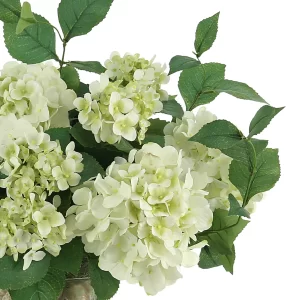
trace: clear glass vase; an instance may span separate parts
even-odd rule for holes
[[[74,278],[70,279],[66,279],[66,284],[64,289],[61,295],[58,300],[97,300],[94,290],[91,285],[89,278]],[[11,300],[11,298],[8,292],[3,290],[0,290],[0,300]]]
[[[66,284],[62,294],[58,300],[97,300],[94,290],[91,285],[89,278],[71,278],[73,279],[68,279],[66,280]]]

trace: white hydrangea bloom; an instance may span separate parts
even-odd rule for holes
[[[199,188],[203,189],[209,193],[206,197],[209,201],[212,210],[219,209],[229,209],[230,206],[228,198],[229,194],[233,194],[242,205],[242,198],[240,193],[230,181],[229,178],[229,167],[232,159],[216,149],[209,148],[197,142],[189,141],[189,139],[197,133],[204,125],[217,119],[215,115],[208,111],[202,106],[198,111],[196,115],[192,112],[185,112],[182,120],[177,119],[175,124],[172,122],[166,125],[164,130],[165,136],[165,144],[173,146],[178,150],[182,150],[183,160],[183,168],[186,172],[190,171],[197,180],[195,181]],[[262,200],[262,194],[258,194],[252,198],[246,208],[251,214],[254,210],[255,206],[255,202]]]
[[[43,132],[41,127],[36,128],[25,119],[18,119],[13,113],[6,116],[0,116],[0,126],[1,130],[0,143],[0,171],[4,178],[0,179],[0,188],[5,192],[5,196],[0,198],[0,259],[5,255],[12,255],[14,260],[18,260],[19,254],[24,254],[24,270],[28,268],[32,261],[38,261],[44,258],[45,254],[44,250],[56,257],[59,253],[62,245],[70,241],[66,236],[65,217],[56,210],[61,201],[56,194],[53,199],[53,204],[46,201],[52,193],[61,191],[78,184],[80,180],[80,173],[83,169],[82,158],[81,154],[75,151],[73,141],[68,145],[64,154],[58,141],[51,141],[49,135]]]
[[[211,227],[213,215],[208,202],[205,197],[207,193],[198,187],[191,172],[184,173],[182,166],[182,153],[171,146],[161,147],[153,142],[143,146],[141,150],[131,150],[128,161],[118,157],[107,170],[107,175],[103,178],[99,174],[96,180],[86,182],[82,188],[76,190],[73,197],[74,204],[67,213],[67,234],[72,237],[76,235],[82,236],[86,251],[99,256],[99,267],[104,270],[109,271],[115,278],[142,285],[148,294],[154,295],[181,277],[178,271],[179,266],[189,267],[198,263],[199,257],[189,246],[190,238],[195,239],[195,234]]]
[[[100,81],[93,82],[90,86],[90,93],[88,93],[82,98],[77,98],[74,102],[75,107],[79,112],[79,121],[86,130],[90,130],[95,136],[97,142],[104,141],[112,144],[120,141],[122,137],[127,140],[132,141],[137,138],[140,142],[144,139],[146,131],[150,124],[147,120],[155,113],[160,112],[163,108],[162,102],[168,99],[167,91],[161,90],[161,85],[168,83],[169,77],[165,71],[167,67],[141,58],[138,54],[134,55],[126,54],[123,58],[115,51],[105,63],[107,71],[100,76]]]
[[[41,126],[47,130],[50,126],[65,127],[69,126],[68,111],[74,108],[73,102],[76,97],[76,93],[72,90],[67,89],[66,83],[61,79],[59,71],[49,63],[43,63],[32,65],[28,65],[23,63],[13,62],[9,62],[4,65],[0,75],[0,116],[5,116],[9,114],[14,114],[18,118],[22,118],[28,121],[35,127]],[[52,118],[55,118],[55,122],[51,122]]]

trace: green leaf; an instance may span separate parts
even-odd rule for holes
[[[207,246],[201,249],[199,265],[200,268],[204,269],[208,269],[216,267],[223,265],[226,271],[231,272],[229,273],[233,274],[233,267],[235,259],[235,249],[233,244],[231,251],[233,252],[231,254],[223,255],[219,253],[211,247]]]
[[[71,273],[76,276],[79,272],[83,258],[84,250],[83,244],[80,237],[74,239],[69,243],[62,246],[62,249],[58,257],[53,257],[51,263],[51,267],[64,271],[68,273]]]
[[[0,0],[0,20],[4,22],[5,23],[17,23],[19,20],[21,9],[21,7],[20,0]]]
[[[200,258],[200,260],[198,264],[199,267],[203,269],[208,269],[220,266],[222,265],[220,261],[220,257],[221,255],[211,247],[210,246],[206,246],[201,249]]]
[[[79,75],[75,68],[71,66],[66,66],[62,68],[61,73],[61,78],[66,82],[68,89],[73,89],[71,90],[77,91],[79,87],[80,83]]]
[[[57,269],[49,268],[48,272],[45,277],[38,282],[26,288],[12,291],[10,293],[12,300],[26,300],[57,300],[59,297],[65,285],[65,273]]]
[[[250,140],[253,145],[255,149],[257,157],[268,145],[268,141],[266,140],[260,140],[252,138]]]
[[[220,93],[223,92],[227,93],[237,98],[246,100],[250,100],[263,103],[267,103],[255,90],[247,85],[247,84],[235,81],[227,80],[220,80],[218,83],[217,81],[213,87],[213,90]]]
[[[229,216],[233,215],[245,217],[250,219],[250,215],[248,211],[245,208],[241,207],[239,203],[235,197],[231,194],[229,194],[230,209],[228,213]]]
[[[235,259],[235,246],[233,245],[231,250],[232,252],[231,254],[221,255],[220,257],[220,261],[226,271],[231,273],[232,274],[233,274],[233,270]]]
[[[244,139],[243,139],[236,144],[232,147],[226,149],[222,149],[222,152],[228,156],[247,165],[251,165],[255,155],[254,151],[251,145],[248,140]]]
[[[155,143],[156,143],[162,147],[166,146],[165,145],[165,141],[164,136],[160,135],[152,134],[146,134],[146,136],[144,140],[143,139],[143,144],[146,144],[150,142]]]
[[[4,33],[5,43],[9,53],[14,58],[28,64],[34,64],[42,62],[46,60],[54,59],[59,60],[55,52],[55,35],[54,31],[52,27],[46,24],[41,23],[37,23],[25,29],[21,34],[17,35],[16,32],[17,23],[12,24],[6,23],[4,25]],[[44,22],[49,23],[46,19],[40,16],[35,14],[35,16],[38,22]]]
[[[84,83],[80,82],[79,87],[77,91],[78,98],[79,97],[84,97],[84,96],[86,93],[90,93],[89,89],[89,85]]]
[[[61,191],[58,193],[53,194],[53,198],[55,195],[59,195],[61,199],[61,205],[56,209],[65,216],[68,209],[70,208],[71,204],[72,192],[71,194],[70,188],[69,190],[63,191]]]
[[[90,155],[86,153],[82,153],[83,157],[84,170],[80,173],[81,179],[80,184],[81,184],[90,179],[97,176],[100,173],[102,175],[106,174],[105,173],[104,169],[102,167],[97,161],[95,158]]]
[[[27,270],[23,271],[24,260],[20,257],[16,263],[11,256],[5,256],[0,259],[0,273],[2,274],[0,277],[0,289],[6,289],[10,290],[21,289],[34,284],[42,279],[46,274],[48,270],[50,263],[50,255],[46,255],[44,259],[38,262],[34,261]],[[2,275],[5,274],[5,276]]]
[[[219,81],[224,79],[225,75],[225,65],[217,63],[209,63],[207,64],[200,65],[197,67],[183,70],[180,76],[178,85],[181,94],[186,104],[187,110],[191,110],[197,107],[197,106],[209,103],[217,97],[219,93],[213,90],[212,86],[213,86]]]
[[[193,58],[185,56],[181,56],[177,55],[179,56],[174,56],[169,63],[170,67],[169,75],[170,75],[179,71],[180,71],[198,66],[200,63],[199,61]]]
[[[149,120],[151,124],[148,128],[148,130],[146,133],[145,139],[143,140],[143,144],[145,144],[149,142],[153,142],[158,144],[163,147],[165,146],[164,133],[164,129],[168,122],[158,119],[151,119]]]
[[[254,170],[253,170],[244,164],[238,161],[234,160],[231,163],[229,173],[229,179],[236,187],[240,192],[243,198],[246,205],[251,198],[255,195],[259,193],[267,191],[274,187],[274,186],[280,177],[280,167],[278,153],[278,149],[270,149],[266,148],[257,158],[257,162]]]
[[[106,300],[111,298],[115,295],[118,290],[119,286],[119,280],[115,279],[110,273],[102,270],[98,267],[98,258],[93,258],[89,257],[89,273],[91,281],[92,287],[94,288],[97,298],[97,300]]]
[[[24,2],[21,10],[21,14],[16,30],[16,34],[18,34],[22,33],[25,29],[33,24],[35,24],[37,21],[34,15],[31,10],[31,6],[30,3],[26,2]]]
[[[59,142],[61,146],[62,150],[65,150],[67,146],[70,142],[70,128],[50,128],[44,133],[47,133],[52,141],[59,141]]]
[[[113,1],[114,0],[62,0],[59,5],[58,12],[59,21],[65,37],[65,41],[68,41],[72,38],[78,36],[87,34],[89,32],[105,18]]]
[[[221,254],[224,255],[232,254],[232,247],[234,242],[236,238],[249,222],[249,221],[244,220],[239,217],[235,216],[228,216],[228,211],[219,209],[214,211],[212,227],[208,230],[197,234],[197,242],[193,241],[190,245],[194,245],[202,241],[207,240],[208,244]]]
[[[94,61],[72,61],[68,63],[71,66],[77,69],[86,71],[98,74],[101,74],[105,72],[106,70],[106,68],[101,65],[100,62]]]
[[[183,117],[184,113],[184,112],[180,104],[175,100],[169,100],[161,102],[163,103],[163,110],[160,112],[162,113],[170,115],[176,118],[182,119],[181,118]]]
[[[83,129],[82,125],[79,123],[76,124],[76,125],[71,128],[70,133],[78,143],[82,145],[84,147],[95,148],[99,147],[99,143],[97,143],[93,134],[91,131]]]
[[[249,137],[251,137],[260,133],[268,126],[271,121],[284,107],[278,108],[276,108],[266,105],[262,107],[261,107],[256,114],[252,120],[250,124],[249,131]]]
[[[112,146],[114,146],[119,150],[123,152],[129,153],[133,148],[133,147],[128,141],[123,138],[122,138],[119,143],[116,143]]]
[[[208,147],[213,148],[219,149],[221,150],[230,148],[234,146],[238,143],[243,139],[243,135],[238,129],[235,125],[226,120],[216,120],[203,126],[197,134],[193,136],[190,140],[193,141],[198,142]]]
[[[195,49],[197,56],[198,57],[199,57],[205,52],[210,49],[213,44],[215,40],[217,35],[218,27],[219,13],[218,13],[214,15],[213,16],[203,20],[198,24],[196,32],[196,36],[194,46],[195,44]]]

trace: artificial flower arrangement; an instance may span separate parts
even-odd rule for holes
[[[4,64],[0,77],[0,288],[9,290],[12,300],[42,299],[57,300],[63,291],[66,279],[78,276],[84,265],[97,299],[110,299],[117,291],[121,280],[141,285],[148,295],[155,295],[181,277],[179,268],[197,265],[204,269],[222,266],[232,274],[235,257],[234,241],[248,223],[256,202],[262,200],[262,193],[272,188],[280,177],[278,150],[267,148],[268,141],[255,138],[281,109],[272,107],[247,84],[225,79],[225,65],[218,63],[200,63],[200,56],[211,47],[216,37],[219,13],[200,22],[196,31],[194,57],[176,56],[171,59],[169,73],[164,65],[143,58],[139,55],[113,53],[103,66],[97,61],[65,61],[65,49],[72,38],[86,34],[104,19],[114,0],[62,0],[57,11],[62,33],[42,17],[32,12],[29,3],[20,4],[19,0],[0,0],[0,18],[4,23],[5,44],[11,56],[18,60]],[[264,103],[250,123],[249,134],[245,134],[227,120],[220,120],[202,106],[211,102],[223,91],[237,98]],[[169,75],[180,71],[179,89],[185,104],[184,108],[162,88],[168,83]],[[99,74],[99,80],[89,84],[81,83],[77,69]],[[62,59],[55,53],[56,33],[63,45]],[[170,123],[153,117],[157,112],[172,116]],[[196,114],[192,110],[200,106]]]

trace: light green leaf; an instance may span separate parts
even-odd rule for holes
[[[182,96],[186,104],[187,110],[191,110],[197,107],[197,106],[209,103],[217,97],[219,93],[213,90],[212,87],[220,80],[224,79],[225,75],[225,65],[217,63],[208,63],[189,69],[183,70],[180,76],[179,82],[178,86]]]
[[[161,102],[163,103],[163,110],[160,112],[162,113],[170,115],[176,118],[182,119],[181,118],[183,117],[184,113],[184,112],[180,104],[175,100],[169,100]]]
[[[218,27],[219,13],[218,13],[214,15],[213,16],[203,20],[198,24],[196,32],[195,45],[195,49],[197,56],[198,57],[199,57],[205,52],[210,49],[213,44],[215,40],[217,35]]]
[[[10,291],[10,293],[12,300],[57,300],[59,297],[65,285],[65,273],[57,269],[49,268],[48,272],[45,277],[38,282],[26,288],[18,290]]]
[[[250,124],[249,131],[249,137],[251,137],[260,133],[268,126],[271,121],[284,107],[278,108],[276,108],[266,105],[262,107],[261,107],[256,114],[252,120]]]
[[[16,30],[16,34],[18,34],[22,33],[25,29],[33,24],[35,24],[37,21],[34,15],[31,10],[31,6],[30,3],[26,2],[24,2],[21,10],[21,14]]]
[[[17,35],[16,32],[17,23],[12,24],[6,23],[4,25],[4,33],[5,43],[9,53],[12,57],[25,63],[32,64],[38,63],[42,62],[46,60],[54,59],[59,60],[55,52],[55,34],[53,28],[49,25],[40,23],[36,23],[29,27],[24,30],[21,34]],[[44,22],[48,23],[48,21],[39,15],[34,15],[38,22]]]
[[[280,167],[278,153],[278,149],[271,149],[267,148],[257,157],[257,161],[256,165],[254,169],[238,161],[233,160],[230,166],[229,175],[230,180],[236,187],[240,192],[244,200],[245,206],[251,198],[255,195],[259,193],[267,191],[274,187],[274,186],[280,177]]]
[[[179,71],[180,71],[198,66],[200,63],[199,61],[193,58],[185,56],[179,56],[179,55],[172,58],[169,64],[170,68],[169,75],[170,75]]]
[[[80,183],[81,184],[90,179],[97,176],[99,173],[104,176],[105,172],[102,167],[95,158],[90,155],[86,153],[82,153],[83,157],[84,170],[80,173],[81,178]]]
[[[65,150],[67,146],[70,142],[70,128],[50,128],[52,129],[48,129],[45,133],[47,133],[52,141],[56,141],[58,140],[61,146],[62,150]]]
[[[71,66],[77,69],[86,71],[95,73],[100,74],[104,73],[107,70],[99,63],[101,62],[93,61],[72,61],[68,63]]]
[[[190,140],[193,141],[198,142],[208,147],[213,148],[219,149],[221,150],[230,148],[234,146],[238,143],[243,139],[243,135],[238,129],[235,125],[226,120],[216,120],[203,126],[197,134],[193,136]]]
[[[5,256],[0,259],[0,289],[7,289],[9,290],[22,289],[35,283],[41,280],[47,273],[50,263],[51,258],[50,255],[46,255],[44,259],[38,262],[34,261],[27,270],[23,271],[24,260],[21,257],[16,263],[11,256]],[[5,276],[2,275],[5,274]]]
[[[241,207],[239,203],[235,197],[231,194],[229,195],[230,209],[227,215],[231,216],[233,215],[245,217],[250,219],[250,215],[248,211],[245,208]]]
[[[79,272],[83,259],[84,249],[83,244],[81,240],[81,238],[75,238],[69,243],[62,246],[62,249],[59,256],[57,257],[52,258],[51,263],[51,267],[61,270],[65,272],[71,273],[76,276]]]
[[[98,258],[93,258],[89,257],[89,273],[91,280],[92,287],[94,288],[97,298],[97,300],[105,300],[110,299],[115,295],[118,290],[119,286],[119,280],[115,279],[110,273],[102,270],[98,267]]]
[[[19,20],[21,9],[21,7],[20,0],[0,0],[0,20],[4,22],[5,23],[17,23]]]
[[[89,32],[105,18],[109,10],[113,0],[62,0],[59,5],[58,12],[59,21],[64,34],[65,40],[68,41],[72,38],[78,36],[87,34]]]
[[[123,152],[129,153],[133,148],[133,147],[128,141],[123,138],[120,141],[120,142],[114,144],[113,146],[114,146],[119,150]]]
[[[233,267],[235,259],[235,249],[233,244],[232,249],[231,248],[232,253],[230,254],[223,255],[219,253],[211,247],[207,246],[201,249],[199,265],[200,268],[204,269],[208,269],[216,267],[223,265],[226,271],[231,272],[229,273],[233,274]]]
[[[219,93],[224,92],[233,96],[240,99],[256,101],[256,102],[267,103],[255,90],[247,85],[247,84],[235,81],[229,80],[222,80],[220,81],[215,83],[213,87],[213,90]]]
[[[79,75],[75,68],[71,66],[66,66],[62,68],[61,73],[61,78],[66,82],[68,89],[73,89],[71,90],[77,91],[79,87],[80,83]]]
[[[220,254],[224,255],[228,255],[232,254],[232,247],[235,240],[239,234],[245,227],[249,222],[240,218],[236,216],[228,216],[228,211],[219,209],[214,211],[212,227],[208,230],[197,234],[197,241],[192,241],[191,245],[193,245],[205,240],[206,240],[211,247]]]

